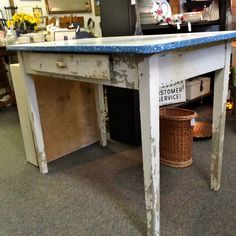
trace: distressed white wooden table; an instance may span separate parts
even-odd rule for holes
[[[211,188],[219,191],[220,185],[224,135],[226,102],[229,72],[231,47],[230,43],[231,39],[236,38],[236,32],[210,32],[175,35],[141,36],[88,39],[71,41],[9,46],[8,50],[17,50],[19,59],[26,84],[26,90],[28,104],[31,115],[31,123],[40,171],[44,174],[48,171],[43,137],[32,75],[42,75],[69,80],[75,80],[95,83],[98,87],[98,103],[101,144],[106,146],[106,136],[102,85],[107,85],[134,89],[138,89],[140,93],[140,105],[142,140],[142,148],[147,219],[147,227],[148,235],[160,235],[160,197],[159,130],[159,86],[186,79],[209,72],[215,71],[212,145],[211,166]]]

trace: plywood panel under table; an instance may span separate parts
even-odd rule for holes
[[[41,122],[45,145],[45,150],[47,158],[47,162],[54,160],[58,158],[81,148],[95,142],[99,139],[99,134],[95,98],[95,85],[76,81],[71,81],[41,76],[34,76],[34,79]]]

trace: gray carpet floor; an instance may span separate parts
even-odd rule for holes
[[[15,107],[0,110],[0,236],[21,235],[67,235],[96,236],[109,235],[113,236],[146,235],[146,221],[142,165],[141,148],[129,147],[119,143],[109,142],[108,147],[102,148],[96,144],[73,153],[49,164],[49,174],[44,175],[40,174],[37,168],[25,161],[25,155],[17,111]],[[194,141],[193,148],[193,165],[187,168],[181,169],[172,168],[161,165],[161,235],[166,236],[214,236],[236,236],[236,119],[228,114],[226,126],[222,184],[220,191],[216,192],[210,190],[210,163],[211,139]],[[199,113],[207,114],[202,107]]]

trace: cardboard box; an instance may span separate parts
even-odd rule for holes
[[[187,100],[191,100],[207,94],[210,92],[210,81],[211,81],[210,77],[197,77],[199,78],[188,80],[186,82],[186,98]]]
[[[185,81],[178,81],[180,82],[173,83],[166,86],[164,86],[160,87],[159,95],[159,99],[160,105],[165,105],[177,103],[184,102],[186,101],[186,96]]]
[[[75,30],[73,29],[74,30],[60,31],[55,31],[54,34],[54,41],[60,41],[67,40],[71,40],[76,38]]]
[[[49,41],[62,41],[66,39],[71,40],[71,39],[75,39],[76,37],[75,29],[70,30],[66,29],[61,29],[56,31],[52,31],[46,36],[46,40]]]

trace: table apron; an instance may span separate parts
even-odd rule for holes
[[[29,66],[26,69],[26,73],[65,79],[71,80],[75,80],[118,87],[138,90],[140,77],[139,74],[139,65],[145,58],[152,55],[113,54],[109,55],[83,54],[57,54],[28,52],[23,54],[23,57]],[[205,46],[203,45],[180,49],[173,51],[168,51],[157,54],[159,58],[159,82],[160,86],[164,86],[168,84],[187,79],[216,70],[224,68],[225,64],[225,43],[216,43]]]

